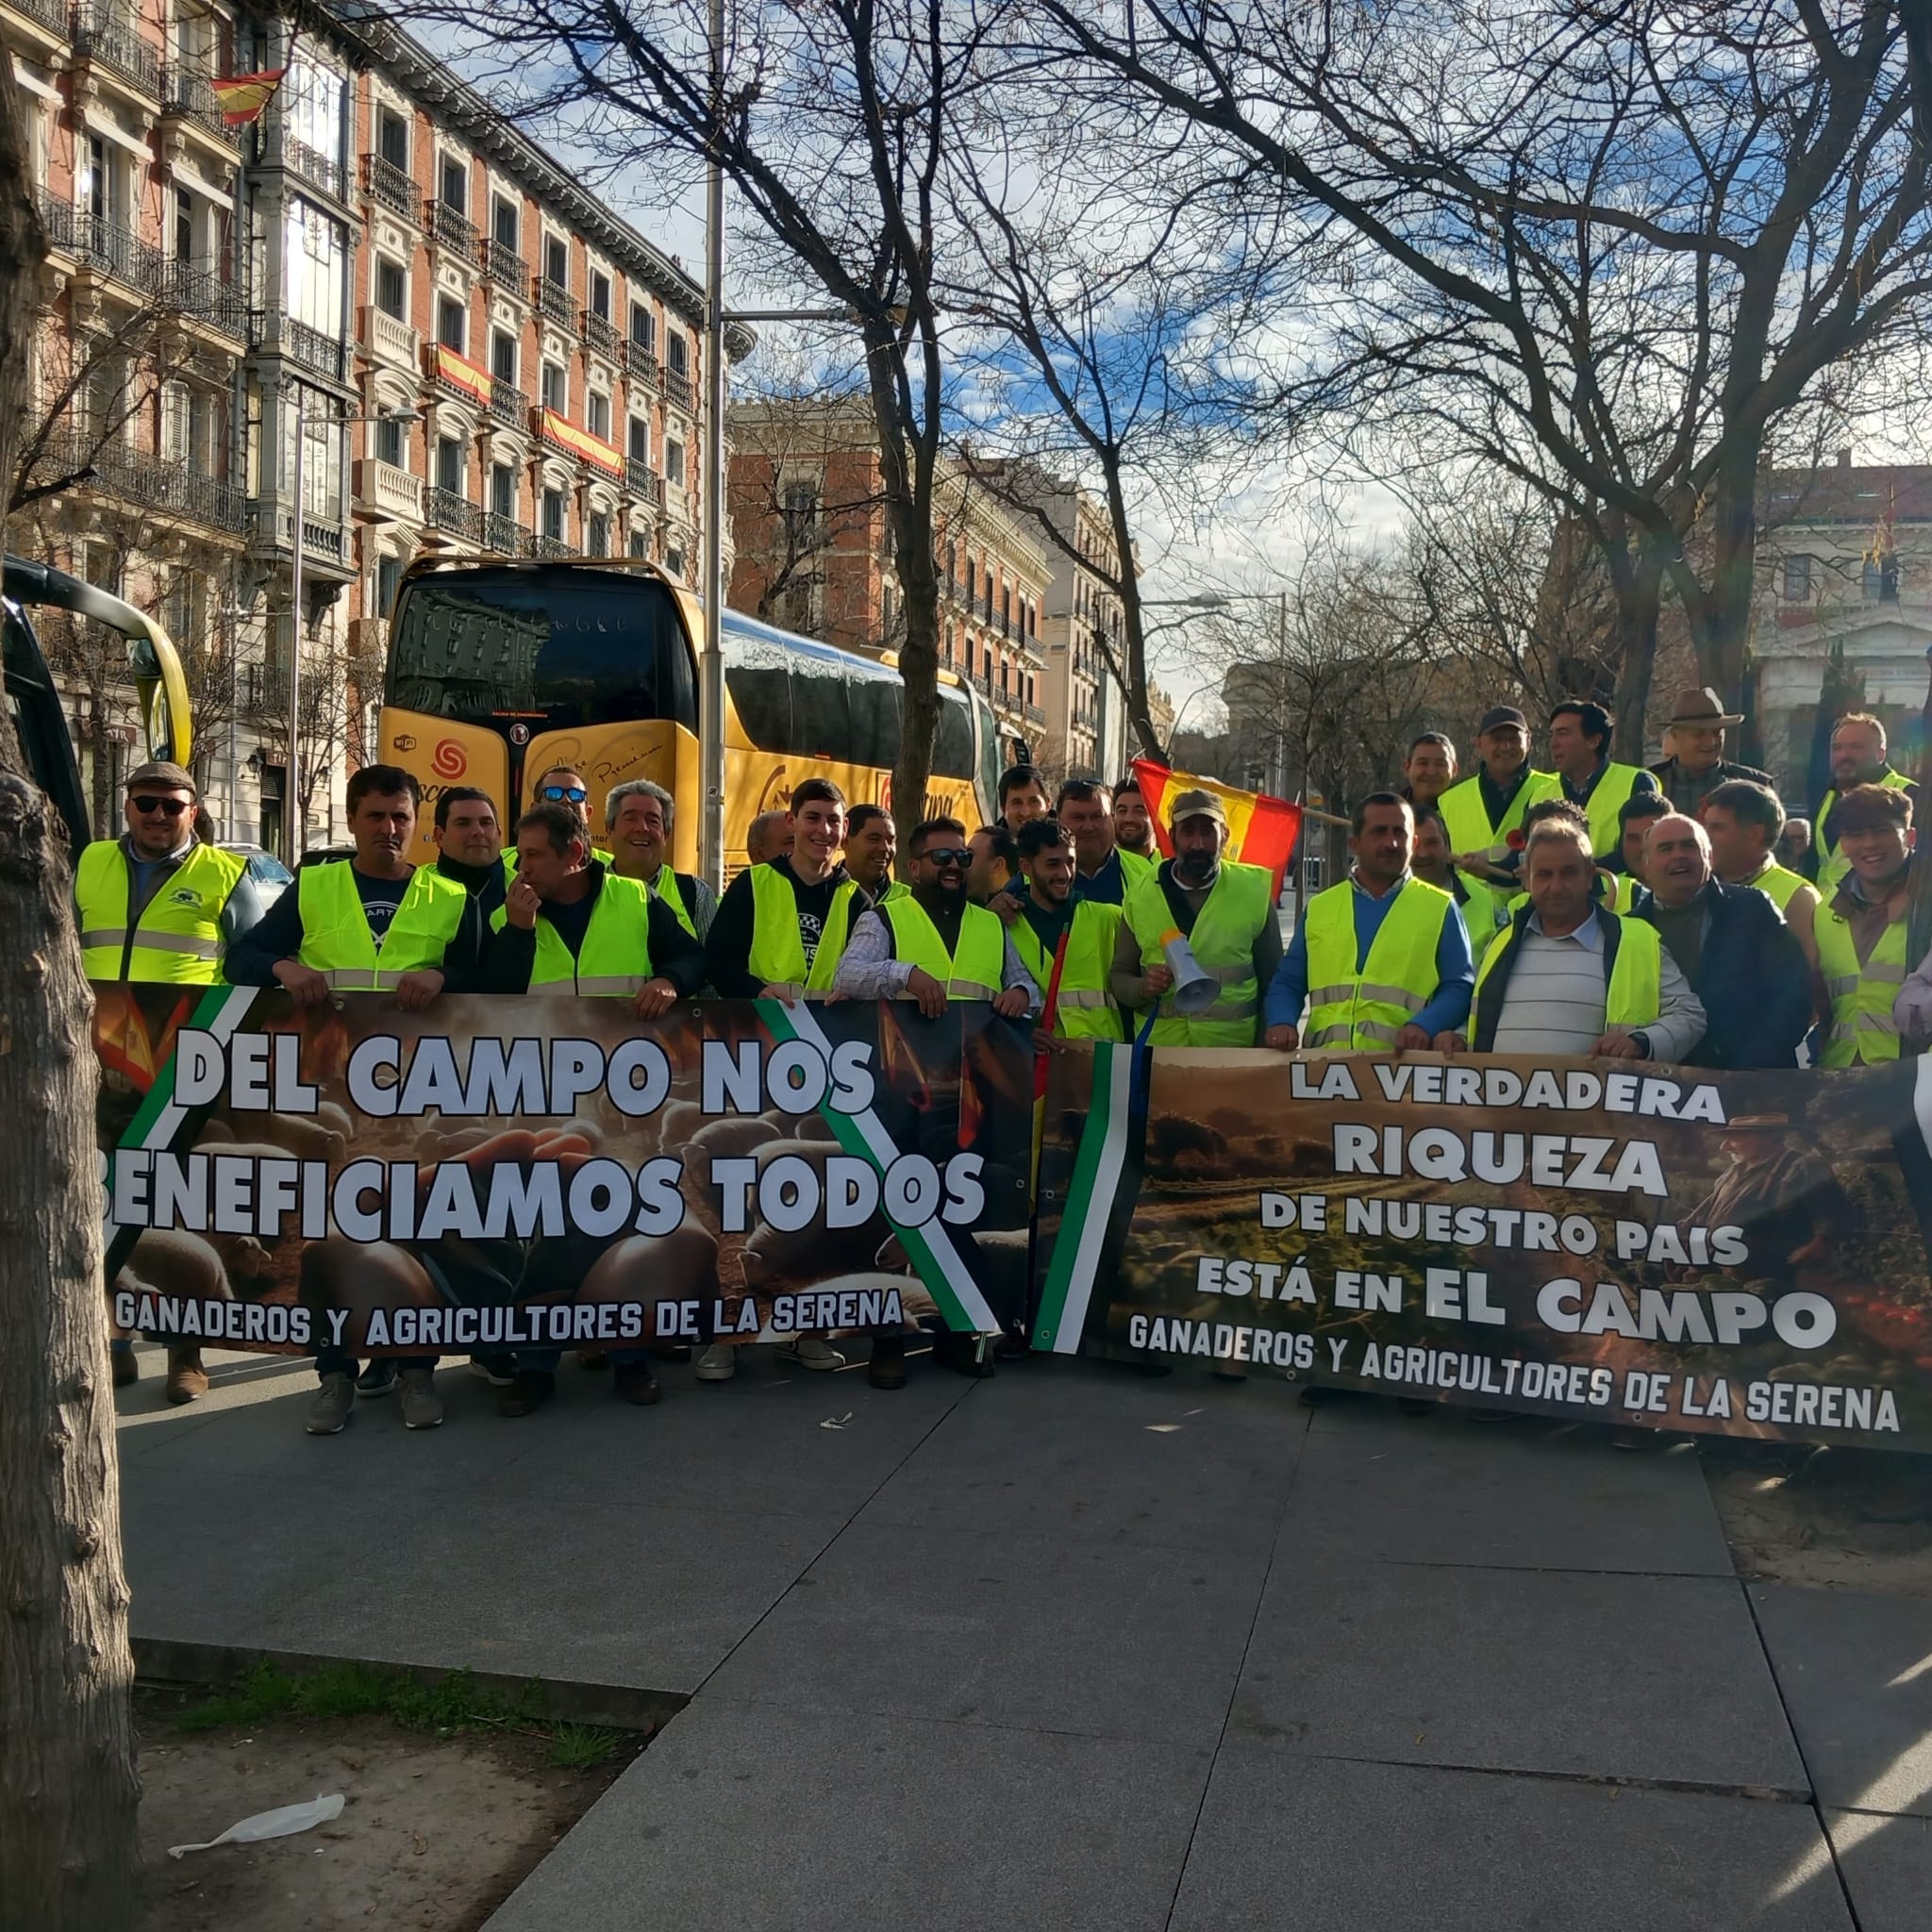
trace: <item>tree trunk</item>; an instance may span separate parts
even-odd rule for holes
[[[1611,558],[1610,574],[1617,602],[1615,635],[1618,666],[1613,745],[1614,757],[1628,763],[1643,763],[1645,748],[1645,719],[1655,667],[1663,563],[1652,547],[1641,541],[1637,555]]]
[[[1172,761],[1172,746],[1162,744],[1152,720],[1148,689],[1143,610],[1131,520],[1124,498],[1118,450],[1104,470],[1110,527],[1117,556],[1124,640],[1123,691],[1129,723],[1141,747],[1141,756],[1163,765]]]
[[[1748,711],[1751,693],[1745,687],[1754,594],[1757,443],[1726,458],[1712,481],[1705,523],[1711,554],[1709,585],[1699,623],[1692,625],[1700,673],[1731,711]]]
[[[0,1166],[0,1304],[8,1341],[0,1355],[0,1866],[6,1922],[43,1932],[90,1932],[135,1924],[140,1915],[139,1801],[129,1696],[132,1678],[101,1263],[101,1199],[93,1170],[96,1067],[91,1041],[92,1003],[70,910],[71,867],[60,823],[26,773],[10,718],[0,710],[0,1120],[6,1120],[8,1158]],[[26,391],[31,272],[45,252],[25,160],[14,77],[0,75],[0,257],[17,267],[0,281],[0,475],[8,474]]]

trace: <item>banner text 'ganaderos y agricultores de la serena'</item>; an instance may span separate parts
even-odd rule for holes
[[[774,1333],[874,1331],[932,1316],[967,1330],[1023,1329],[1025,1316],[1032,1062],[1024,1034],[979,1006],[927,1022],[909,1007],[714,1002],[640,1024],[624,1001],[450,998],[413,1017],[385,995],[353,996],[303,1011],[279,993],[134,986],[97,989],[96,1042],[104,1071],[100,1124],[111,1314],[121,1328],[246,1349],[434,1355],[568,1345],[609,1350],[654,1341],[745,1341]]]
[[[1378,1392],[1606,1423],[1932,1449],[1932,1298],[1926,1236],[1932,1173],[1922,1120],[1932,1120],[1932,1061],[1855,1072],[1707,1074],[1605,1061],[1294,1059],[1260,1053],[1157,1052],[1102,1045],[1056,1057],[1041,1171],[1034,1344],[1140,1359],[1187,1359]]]

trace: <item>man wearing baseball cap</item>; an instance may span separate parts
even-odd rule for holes
[[[1519,890],[1515,874],[1503,863],[1510,856],[1509,834],[1522,831],[1525,811],[1538,801],[1561,795],[1557,774],[1530,769],[1530,739],[1526,718],[1519,708],[1506,705],[1491,707],[1481,719],[1475,741],[1480,762],[1472,775],[1446,789],[1436,801],[1436,808],[1448,831],[1456,860],[1473,895],[1487,893],[1492,903],[1484,912],[1506,907]],[[1500,923],[1492,917],[1471,920],[1472,928]]]
[[[1706,687],[1681,692],[1676,700],[1665,734],[1666,758],[1648,768],[1674,811],[1697,818],[1707,798],[1720,785],[1733,779],[1744,779],[1775,790],[1767,773],[1724,758],[1725,729],[1743,724],[1742,714],[1727,713],[1713,688]]]
[[[75,871],[75,901],[87,976],[97,983],[128,980],[190,985],[215,984],[229,945],[261,919],[263,908],[242,857],[202,841],[193,831],[199,799],[192,776],[178,764],[152,761],[138,768],[125,783],[125,832],[119,839],[93,841],[82,850]],[[189,1403],[208,1391],[208,1379],[196,1346],[169,1347],[166,1391],[170,1402]],[[136,1381],[139,1372],[130,1337],[115,1336],[112,1345],[112,1380],[117,1388]]]
[[[1175,798],[1171,818],[1174,857],[1129,885],[1108,983],[1116,1000],[1123,1008],[1158,1008],[1150,1037],[1155,1044],[1251,1048],[1258,1042],[1262,996],[1283,956],[1271,871],[1224,858],[1228,829],[1223,802],[1208,789],[1189,789]],[[1165,998],[1174,985],[1165,948],[1175,932],[1185,938],[1195,960],[1220,985],[1214,1001],[1202,1010],[1183,1015]]]

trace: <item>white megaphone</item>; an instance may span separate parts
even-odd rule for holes
[[[1171,927],[1160,937],[1162,955],[1174,980],[1167,997],[1175,1012],[1188,1016],[1199,1014],[1214,1004],[1220,995],[1220,983],[1197,960],[1187,937],[1176,927]]]

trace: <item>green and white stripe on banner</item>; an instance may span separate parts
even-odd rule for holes
[[[908,1229],[892,1224],[950,1327],[981,1334],[998,1333],[1000,1325],[942,1223],[936,1217],[918,1229]],[[845,1152],[867,1159],[881,1175],[901,1154],[874,1110],[848,1116],[827,1107],[820,1109]],[[834,1047],[806,1001],[789,1008],[774,999],[756,1002],[759,1016],[776,1041],[801,1041],[815,1046],[829,1063]]]
[[[118,1143],[120,1149],[158,1150],[167,1148],[184,1122],[188,1109],[175,1102],[175,1056],[170,1055]],[[192,1029],[208,1033],[225,1044],[250,1012],[259,988],[219,986],[208,989],[186,1024]],[[111,1191],[111,1155],[107,1178]]]
[[[1096,1041],[1092,1104],[1086,1119],[1035,1326],[1032,1346],[1042,1351],[1077,1354],[1106,1240],[1122,1178],[1129,1128],[1134,1048],[1126,1043]]]

